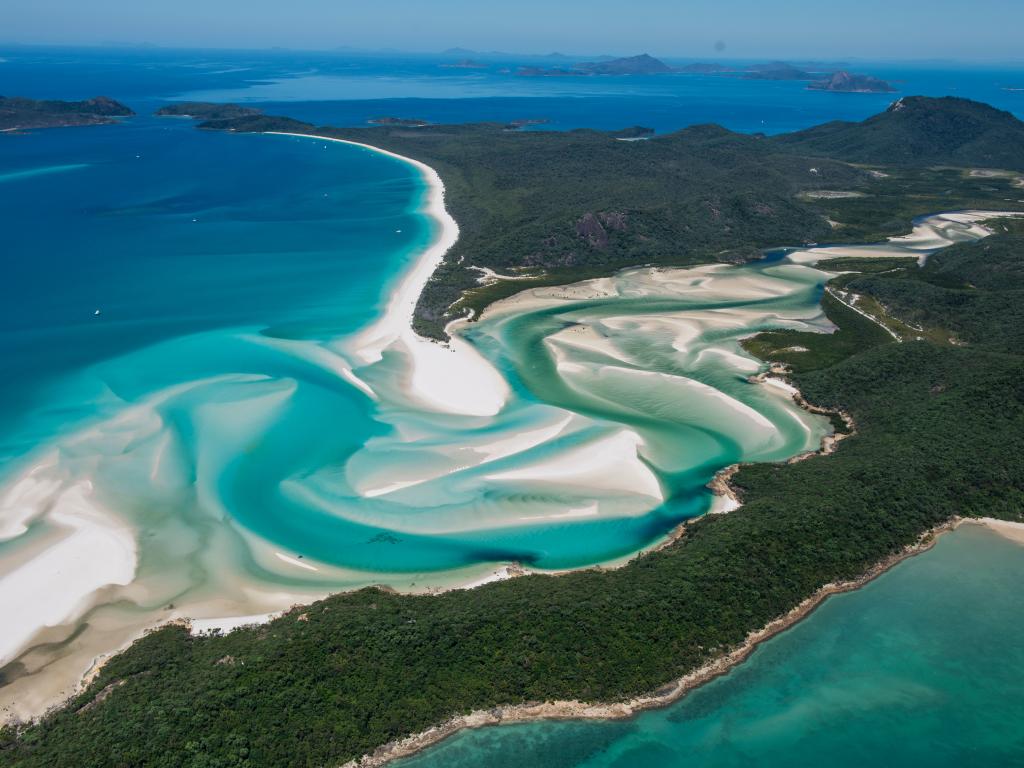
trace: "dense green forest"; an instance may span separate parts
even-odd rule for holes
[[[763,249],[812,242],[864,242],[907,232],[913,217],[944,210],[1018,207],[1017,173],[973,175],[963,169],[933,168],[920,161],[879,172],[848,164],[848,160],[868,162],[848,147],[865,145],[864,155],[883,165],[899,162],[898,152],[911,145],[940,146],[931,155],[954,157],[957,165],[978,164],[986,168],[1021,168],[1010,159],[1024,157],[1024,144],[1015,144],[1017,134],[1024,138],[1024,123],[989,106],[964,100],[914,98],[864,123],[829,127],[772,138],[735,133],[709,124],[641,141],[620,141],[617,134],[594,131],[520,131],[496,124],[446,126],[349,128],[317,127],[288,118],[254,114],[248,108],[194,103],[164,109],[202,117],[204,129],[254,132],[279,131],[324,135],[367,143],[420,160],[436,168],[446,186],[446,205],[460,225],[460,238],[422,294],[414,322],[419,333],[442,340],[446,323],[531,285],[559,284],[642,264],[679,265],[758,258]],[[529,283],[505,280],[481,287],[479,266],[501,274],[534,277]],[[857,197],[822,197],[822,192],[857,192]],[[828,129],[831,143],[819,141],[813,131]]]

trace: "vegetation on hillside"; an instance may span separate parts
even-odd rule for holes
[[[126,106],[110,98],[101,96],[81,101],[37,100],[19,97],[0,97],[0,131],[9,131],[39,128],[79,126],[110,123],[115,122],[115,118],[133,116],[134,112]]]
[[[806,155],[817,155],[859,163],[923,167],[937,165],[1024,170],[1024,123],[1009,113],[982,103],[955,97],[934,98],[910,96],[898,100],[885,112],[858,123],[839,121],[772,138],[773,143],[782,148]]]
[[[757,258],[763,249],[809,242],[861,242],[907,232],[911,218],[936,211],[971,207],[1020,208],[1014,176],[971,176],[960,170],[917,168],[887,169],[885,173],[819,157],[807,158],[786,141],[734,133],[717,126],[698,126],[641,141],[620,141],[621,134],[586,130],[517,132],[495,124],[448,126],[350,128],[317,127],[288,118],[249,114],[233,117],[216,116],[223,105],[208,105],[202,129],[309,133],[369,143],[425,162],[436,169],[446,185],[446,204],[460,225],[460,237],[420,297],[414,318],[418,333],[443,340],[447,322],[525,287],[522,282],[506,280],[481,288],[481,267],[516,278],[529,273],[533,285],[549,285],[643,264],[678,265]],[[1006,123],[1000,112],[968,101],[996,126],[972,124],[968,132],[980,144]],[[906,130],[901,112],[879,116],[887,140],[902,141]],[[906,103],[963,112],[962,100],[906,99]],[[881,129],[871,122],[848,130],[877,137]],[[829,193],[857,191],[858,197],[829,197]],[[204,117],[199,105],[189,104],[188,109]]]
[[[203,102],[176,102],[160,108],[154,114],[159,116],[187,117],[204,120],[214,120],[235,119],[263,114],[261,110],[230,103],[222,104]]]

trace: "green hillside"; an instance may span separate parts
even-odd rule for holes
[[[937,165],[1024,170],[1024,123],[1011,114],[982,103],[955,97],[935,98],[912,96],[899,99],[887,110],[860,123],[836,122],[773,138],[774,144],[789,151],[865,164],[922,166]]]

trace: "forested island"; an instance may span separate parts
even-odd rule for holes
[[[135,114],[130,108],[110,98],[101,96],[81,101],[39,100],[17,97],[0,97],[0,131],[13,131],[57,127],[68,127],[106,124],[116,122],[117,118],[129,117]]]
[[[384,116],[380,117],[372,118],[367,122],[376,125],[407,127],[417,128],[426,126],[430,124],[428,121],[412,118],[406,118],[391,116]]]
[[[178,102],[159,108],[154,114],[163,117],[185,117],[204,120],[225,119],[234,119],[262,114],[261,110],[234,104],[214,104],[203,102]]]
[[[871,301],[886,327],[826,295],[822,307],[839,329],[834,335],[771,331],[746,342],[759,357],[789,364],[789,378],[812,404],[849,417],[836,425],[854,432],[832,453],[792,463],[742,466],[730,481],[744,503],[737,511],[691,521],[672,543],[617,570],[594,569],[555,577],[534,575],[437,596],[404,596],[373,588],[330,597],[261,626],[221,636],[192,637],[183,626],[164,626],[113,658],[83,692],[39,722],[0,731],[0,763],[13,766],[198,765],[281,766],[337,765],[462,713],[529,702],[562,701],[613,702],[656,691],[743,643],[749,634],[795,608],[825,585],[861,578],[958,514],[1021,519],[1024,496],[1024,236],[1017,219],[992,222],[993,237],[938,252],[922,268],[905,260],[845,261],[831,287]],[[508,132],[498,125],[338,129],[261,115],[210,119],[201,126],[209,130],[288,131],[363,141],[427,162],[441,174],[462,235],[419,303],[418,328],[440,337],[446,320],[524,287],[501,282],[481,288],[467,267],[487,266],[534,276],[534,285],[567,282],[637,264],[675,265],[754,259],[766,248],[813,241],[864,242],[907,231],[913,216],[958,208],[1021,210],[1024,123],[989,107],[960,99],[906,99],[864,123],[838,123],[776,138],[740,135],[709,125],[629,143],[603,132]],[[915,330],[896,340],[887,325]]]

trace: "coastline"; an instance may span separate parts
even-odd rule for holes
[[[438,229],[426,247],[414,253],[414,261],[399,275],[382,315],[357,334],[351,348],[346,345],[345,351],[368,364],[380,359],[386,349],[409,355],[413,374],[406,386],[428,407],[445,412],[475,415],[494,413],[503,406],[507,386],[499,374],[456,332],[446,346],[419,336],[412,330],[412,317],[421,291],[459,235],[458,225],[444,207],[444,184],[435,170],[421,162],[368,144],[307,134],[279,133],[275,135],[348,144],[408,163],[418,170],[427,187],[421,203],[421,211],[435,222]],[[299,597],[289,606],[255,606],[239,614],[210,615],[202,610],[198,618],[188,618],[188,608],[154,623],[135,627],[123,644],[91,654],[72,689],[61,688],[58,696],[24,709],[17,708],[6,713],[7,718],[33,717],[79,693],[93,680],[107,660],[149,632],[169,624],[185,624],[194,635],[216,630],[228,632],[241,627],[261,625],[310,600]],[[480,570],[452,583],[424,590],[428,595],[475,588],[486,584],[533,573],[556,576],[581,570],[533,571],[511,561]],[[688,519],[649,545],[613,561],[592,565],[583,569],[615,570],[642,556],[669,547],[685,533]],[[739,501],[724,493],[716,494],[708,511],[727,512],[739,506]],[[371,389],[350,369],[344,377],[373,394]],[[130,576],[120,578],[121,582],[130,581]],[[457,319],[452,326],[466,322]],[[50,620],[47,625],[63,624]]]
[[[1024,524],[987,518],[962,518],[957,516],[924,532],[917,541],[877,563],[856,579],[825,584],[786,613],[753,632],[738,646],[657,690],[622,702],[592,703],[576,701],[535,702],[489,708],[454,717],[442,724],[386,744],[363,756],[344,763],[340,768],[379,768],[395,760],[412,756],[433,746],[465,729],[546,720],[618,720],[630,718],[644,711],[671,705],[693,690],[724,675],[743,662],[763,643],[807,618],[831,596],[857,590],[887,572],[900,563],[932,548],[940,536],[968,523],[985,527],[1024,546]]]
[[[459,236],[458,224],[446,209],[444,184],[436,170],[422,162],[369,144],[312,134],[281,132],[266,132],[271,135],[317,140],[350,145],[407,163],[417,169],[428,188],[422,210],[439,228],[437,235],[400,279],[392,291],[383,315],[357,335],[348,351],[365,365],[380,360],[385,350],[394,348],[409,356],[412,370],[410,392],[425,408],[453,414],[475,416],[493,416],[505,403],[509,393],[507,384],[497,371],[468,343],[454,335],[445,346],[422,337],[411,328],[415,307],[427,283]]]

